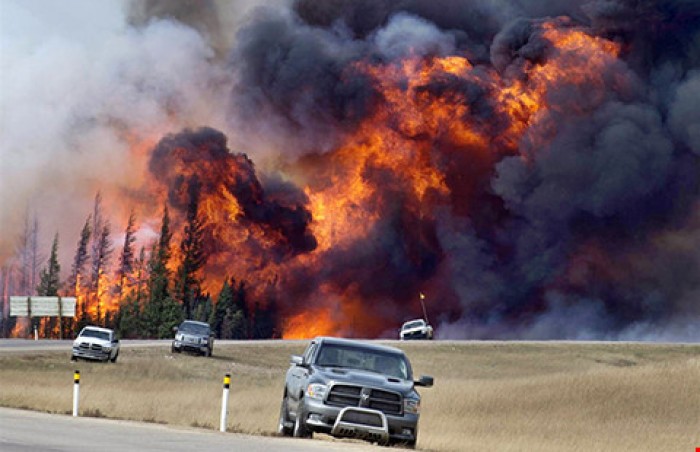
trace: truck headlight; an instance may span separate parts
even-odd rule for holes
[[[405,400],[404,398],[404,412],[410,414],[419,414],[420,410],[420,400],[406,398]]]
[[[201,343],[204,344],[208,344],[208,340],[207,338],[203,338],[202,340],[201,338]]]
[[[323,384],[317,383],[313,383],[308,385],[306,393],[310,398],[322,400],[325,396],[327,391],[327,386]]]

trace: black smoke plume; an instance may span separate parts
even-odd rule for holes
[[[149,168],[156,181],[167,190],[168,203],[178,212],[185,212],[191,197],[191,189],[197,190],[200,201],[200,213],[206,215],[204,203],[209,199],[234,198],[240,211],[234,218],[228,218],[226,223],[215,226],[222,228],[258,228],[265,237],[275,242],[271,250],[281,258],[311,251],[316,247],[316,241],[307,228],[312,216],[305,206],[307,202],[304,194],[289,184],[275,184],[267,191],[258,180],[252,161],[244,154],[232,154],[228,148],[225,134],[207,127],[195,130],[186,130],[179,133],[165,136],[156,146],[152,153]],[[222,251],[235,252],[227,249],[227,244],[220,242],[218,233],[205,223],[208,234],[209,252],[214,253]],[[222,206],[217,204],[216,209],[220,210]]]
[[[686,320],[700,318],[700,228],[700,7],[697,2],[678,0],[654,1],[436,1],[432,0],[328,1],[298,0],[290,10],[260,9],[239,33],[231,57],[237,81],[232,96],[232,124],[260,137],[263,143],[284,143],[288,159],[322,158],[386,102],[374,83],[356,63],[387,64],[409,56],[466,56],[475,67],[468,77],[442,76],[419,88],[430,96],[450,96],[469,108],[469,118],[454,118],[482,123],[492,138],[493,161],[472,161],[468,150],[451,148],[438,139],[431,142],[431,161],[442,170],[451,195],[434,204],[426,220],[414,216],[414,201],[399,190],[391,193],[391,177],[367,170],[366,179],[387,177],[386,213],[366,242],[327,254],[319,280],[346,287],[359,282],[363,299],[384,304],[384,310],[396,316],[418,315],[417,290],[429,287],[429,313],[439,324],[441,337],[598,338],[699,338],[699,330]],[[547,140],[538,139],[544,131],[530,127],[516,145],[500,143],[499,137],[510,119],[499,117],[490,98],[495,74],[503,84],[514,80],[529,83],[527,69],[562,55],[544,37],[544,22],[603,38],[620,46],[620,55],[601,72],[602,90],[589,83],[563,84],[547,93]],[[406,318],[387,319],[387,332]],[[588,61],[571,59],[569,65],[586,67]]]

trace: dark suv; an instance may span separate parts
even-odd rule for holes
[[[194,352],[202,354],[206,356],[211,356],[213,352],[214,341],[214,337],[209,324],[202,322],[190,320],[185,320],[176,329],[175,339],[173,340],[171,350],[178,353],[184,351]]]
[[[396,348],[337,338],[320,337],[311,341],[303,356],[292,356],[290,368],[287,372],[278,426],[279,435],[311,438],[313,432],[322,432],[337,437],[353,437],[385,445],[401,444],[411,448],[415,447],[417,439],[420,404],[420,397],[414,386],[433,386],[433,377],[423,376],[417,381],[413,381],[411,365],[404,352]]]

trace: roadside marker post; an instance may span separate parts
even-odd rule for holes
[[[222,402],[220,424],[220,432],[226,432],[227,416],[227,412],[229,393],[231,375],[227,373],[224,377],[223,384],[223,389]]]
[[[73,403],[73,417],[78,417],[79,407],[79,395],[80,375],[80,371],[75,369],[74,376],[74,380]]]

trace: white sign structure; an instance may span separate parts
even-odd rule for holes
[[[60,316],[61,317],[75,317],[76,297],[57,297],[35,296],[30,297],[24,296],[10,296],[10,316],[35,317]]]

